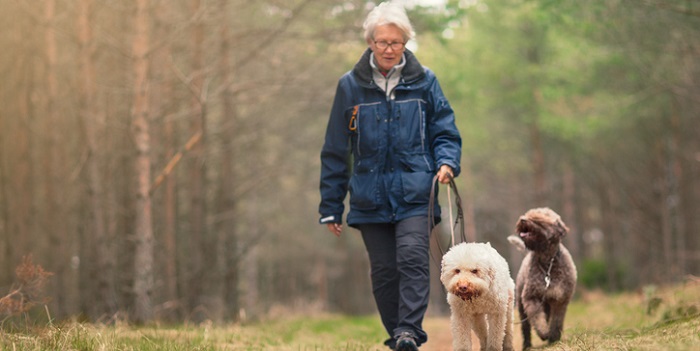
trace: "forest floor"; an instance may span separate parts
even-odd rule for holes
[[[550,345],[543,342],[532,331],[533,349],[552,350],[699,350],[700,340],[700,281],[690,280],[685,284],[671,288],[661,289],[651,286],[638,292],[613,295],[607,295],[601,292],[590,292],[584,293],[570,305],[567,316],[563,341]],[[424,326],[430,338],[428,343],[421,347],[421,351],[452,351],[452,338],[449,326],[449,318],[427,318]],[[522,334],[516,310],[514,330],[514,344],[516,350],[522,350]],[[478,340],[473,334],[474,349],[478,350]]]
[[[168,326],[158,325],[137,327],[125,324],[108,325],[77,323],[50,324],[46,326],[19,327],[16,322],[5,320],[0,327],[0,351],[43,350],[143,350],[152,351],[233,350],[312,351],[338,350],[351,351],[388,351],[380,342],[385,338],[378,316],[353,317],[332,315],[298,315],[245,325],[216,325],[212,323],[193,325]],[[700,342],[700,282],[695,278],[689,278],[686,283],[666,288],[647,287],[639,291],[612,295],[596,292],[580,293],[569,307],[562,342],[547,346],[534,336],[535,349],[552,350],[696,350]],[[427,316],[424,325],[430,339],[420,351],[450,351],[452,339],[447,316]],[[516,351],[521,349],[522,337],[517,323],[514,327]]]

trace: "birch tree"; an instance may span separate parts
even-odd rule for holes
[[[134,80],[132,113],[132,131],[137,153],[134,166],[137,179],[135,205],[136,216],[135,220],[134,293],[135,297],[134,318],[138,321],[150,321],[153,315],[153,303],[151,299],[154,286],[154,242],[152,222],[152,208],[150,192],[151,184],[151,169],[149,117],[149,60],[148,53],[150,49],[149,44],[149,0],[136,0],[136,12],[134,18],[134,30],[132,46],[132,55]]]

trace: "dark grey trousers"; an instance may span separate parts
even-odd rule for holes
[[[377,307],[383,324],[390,337],[385,344],[393,349],[396,342],[395,338],[403,332],[409,332],[415,335],[418,346],[427,341],[427,335],[422,328],[422,322],[428,305],[430,286],[429,230],[427,216],[411,217],[394,224],[363,224],[359,226],[370,259],[372,287]]]

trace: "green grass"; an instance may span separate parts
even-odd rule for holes
[[[672,288],[658,289],[651,287],[642,292],[605,295],[599,292],[588,292],[571,304],[567,313],[566,328],[562,342],[545,348],[553,350],[700,350],[700,284],[696,282],[689,282]]]
[[[327,315],[310,318],[299,317],[244,326],[238,325],[213,326],[206,323],[197,326],[167,327],[150,326],[146,327],[136,327],[124,325],[113,326],[73,323],[59,326],[32,328],[22,331],[3,332],[0,336],[0,350],[86,350],[190,351],[221,350],[349,350],[369,350],[378,345],[378,341],[384,340],[383,330],[379,321],[375,316],[351,317]]]
[[[175,327],[153,326],[137,327],[124,324],[110,325],[71,323],[23,328],[6,323],[0,331],[0,351],[45,350],[90,351],[94,350],[185,351],[259,350],[286,351],[351,351],[388,350],[380,343],[386,338],[378,316],[355,317],[331,315],[311,316],[300,316],[248,325],[214,325],[208,323]],[[700,284],[695,281],[671,288],[659,289],[646,289],[642,292],[608,295],[598,292],[584,293],[569,306],[563,340],[553,345],[535,343],[535,349],[552,350],[696,350],[700,344]],[[451,340],[448,317],[429,317],[424,322],[431,340],[420,351],[451,351]],[[515,326],[517,348],[521,344],[519,326]]]

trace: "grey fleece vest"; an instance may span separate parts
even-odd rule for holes
[[[401,72],[404,67],[406,63],[405,55],[402,55],[400,63],[396,65],[388,72],[386,76],[381,73],[375,62],[374,53],[370,57],[370,64],[372,68],[373,76],[374,83],[383,90],[388,98],[392,100],[395,98],[394,89],[399,83],[401,78]]]

